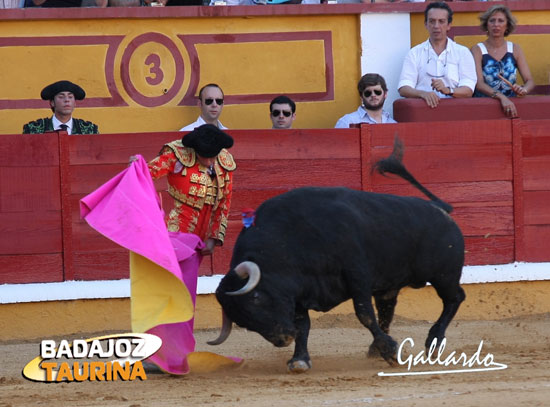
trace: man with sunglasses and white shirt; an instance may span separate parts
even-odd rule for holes
[[[425,21],[425,26],[429,33],[429,39],[411,49],[405,58],[398,86],[399,94],[406,98],[423,98],[430,108],[438,106],[440,98],[464,98],[471,97],[475,89],[477,78],[473,56],[466,47],[458,44],[448,37],[447,34],[451,27],[453,12],[446,2],[430,2],[424,11]]]
[[[290,129],[296,117],[296,106],[295,102],[285,95],[281,95],[273,99],[270,104],[270,116],[272,123],[272,129]]]
[[[223,109],[224,99],[224,95],[222,90],[217,84],[211,83],[202,87],[199,92],[199,98],[198,105],[201,110],[201,113],[198,119],[194,122],[180,129],[180,131],[191,131],[205,124],[212,124],[222,130],[228,129],[220,123],[219,118]]]
[[[372,124],[391,123],[396,123],[388,113],[382,109],[387,96],[387,86],[385,80],[381,75],[374,73],[369,73],[362,76],[358,83],[357,87],[362,103],[356,111],[345,115],[337,121],[335,128],[349,128],[351,124],[364,123]]]

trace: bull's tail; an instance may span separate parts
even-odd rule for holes
[[[391,173],[399,176],[409,182],[424,194],[433,202],[448,213],[452,212],[453,208],[451,205],[443,201],[427,189],[410,174],[403,164],[402,161],[404,150],[403,142],[397,137],[395,137],[394,148],[390,156],[377,162],[373,166],[373,170],[375,170],[382,175],[386,173]]]

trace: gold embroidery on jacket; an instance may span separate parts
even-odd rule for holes
[[[219,163],[225,170],[230,171],[234,171],[236,168],[236,164],[232,156],[226,149],[222,149],[218,155],[217,158]]]
[[[208,168],[198,162],[194,150],[181,145],[180,140],[165,145],[164,150],[169,150],[174,153],[174,157],[155,167],[159,169],[173,171],[177,159],[184,167],[176,173],[172,172],[170,176],[174,177],[175,184],[179,187],[187,190],[185,193],[168,183],[168,194],[174,198],[174,208],[171,212],[167,221],[168,230],[194,233],[197,229],[199,222],[199,216],[205,205],[212,206],[212,213],[207,226],[206,237],[213,237],[223,242],[226,232],[228,220],[224,214],[228,209],[227,197],[231,188],[231,177],[229,171],[235,170],[236,165],[230,153],[223,149],[214,163],[212,178],[208,172]],[[181,184],[177,181],[177,177],[187,177],[186,181]],[[184,212],[186,221],[182,222]]]
[[[171,149],[174,153],[177,159],[186,167],[194,167],[196,160],[195,152],[192,148],[184,147],[181,140],[177,140],[164,145]]]

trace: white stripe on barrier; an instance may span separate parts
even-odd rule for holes
[[[123,298],[130,298],[130,282],[128,278],[121,280],[95,281],[70,281],[55,283],[0,284],[0,304],[49,301],[88,299]],[[503,282],[550,280],[550,263],[516,263],[497,265],[471,266],[464,267],[461,282],[463,284]],[[223,275],[198,277],[197,294],[209,294],[214,293]]]

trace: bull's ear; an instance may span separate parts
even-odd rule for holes
[[[230,292],[226,292],[225,294],[231,296],[242,295],[247,293],[251,291],[256,287],[259,282],[261,277],[261,273],[259,267],[256,263],[249,261],[245,261],[236,266],[234,270],[238,277],[245,280],[248,276],[248,282],[239,290]]]

